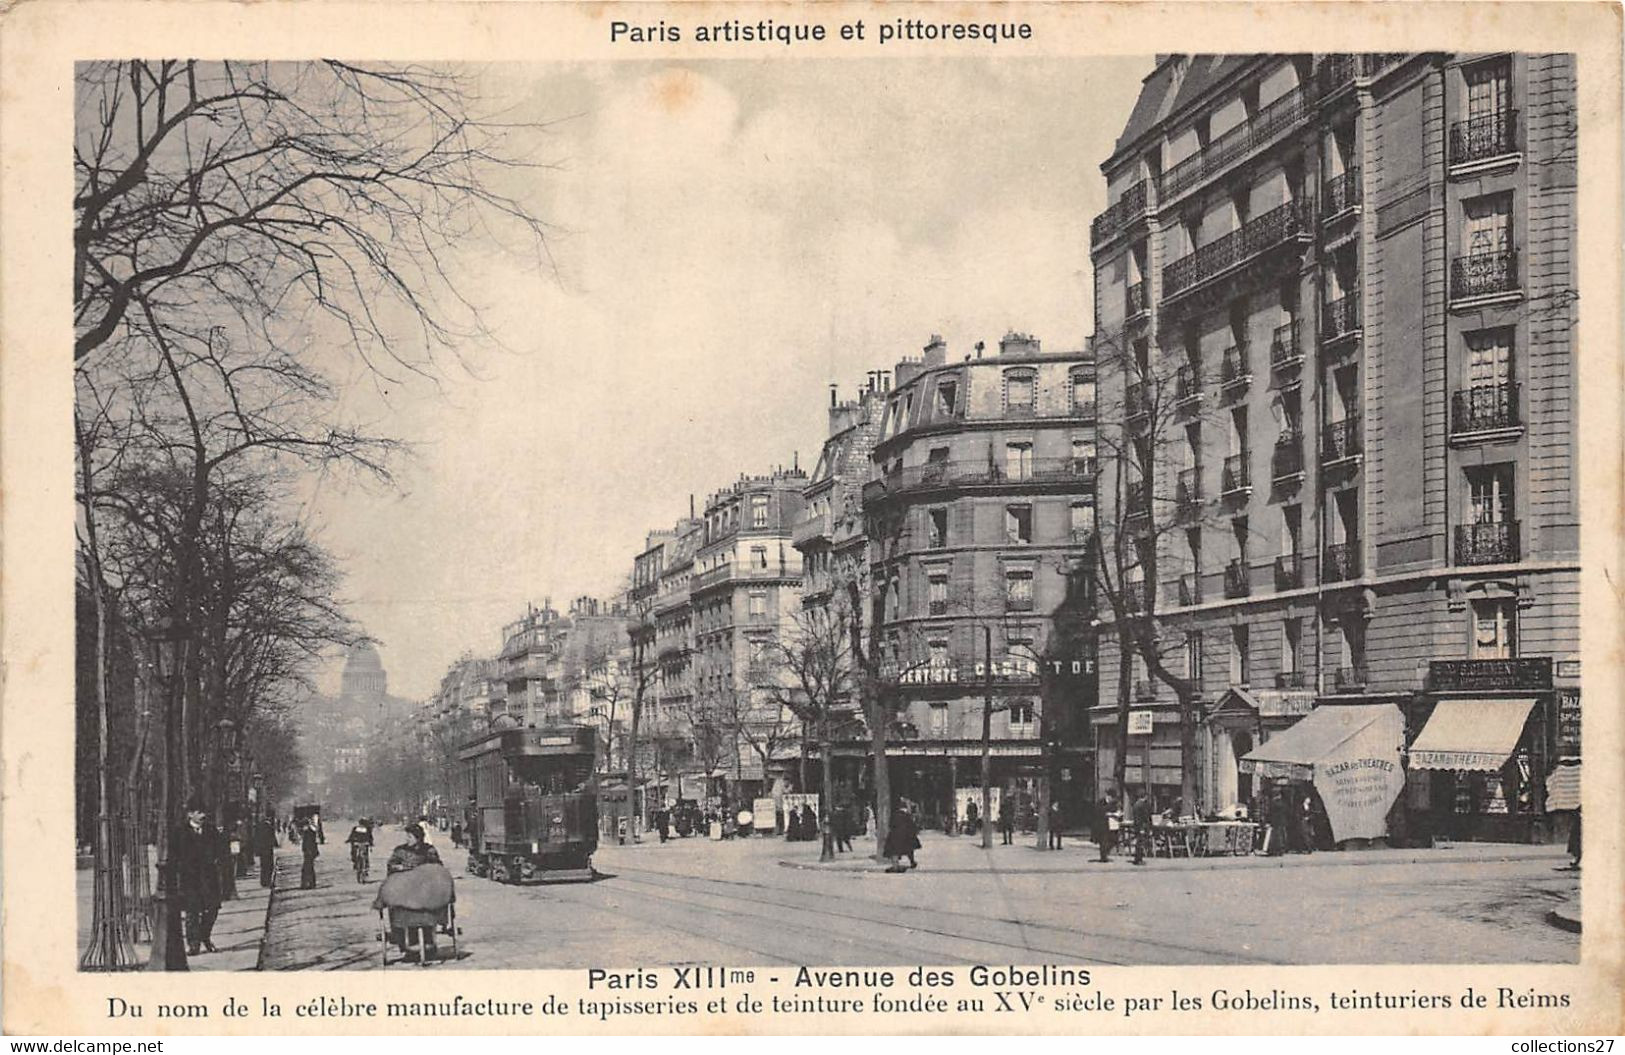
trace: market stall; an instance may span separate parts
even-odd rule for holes
[[[1400,753],[1405,739],[1403,714],[1394,704],[1320,705],[1291,726],[1268,739],[1241,759],[1241,772],[1312,785],[1323,802],[1333,841],[1382,838],[1388,834],[1386,816],[1405,783]]]

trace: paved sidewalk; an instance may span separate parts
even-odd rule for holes
[[[236,881],[236,898],[223,903],[213,931],[213,940],[219,951],[215,953],[204,952],[188,957],[188,968],[193,971],[244,971],[257,969],[266,928],[271,891],[259,885],[257,861],[249,875]],[[93,907],[94,875],[89,869],[76,872],[78,952],[82,952],[89,938]],[[144,966],[150,956],[151,946],[144,943],[134,946],[139,963]],[[297,859],[294,860],[294,876],[297,883]],[[280,866],[285,873],[287,865],[284,860]]]
[[[1458,843],[1439,847],[1330,851],[1273,857],[1252,855],[1187,858],[1147,858],[1144,869],[1199,871],[1421,864],[1438,865],[1537,860],[1562,861],[1568,857],[1562,846],[1483,843]],[[1029,841],[983,849],[978,837],[953,837],[925,832],[917,856],[921,872],[956,874],[1038,874],[1133,870],[1131,855],[1119,848],[1108,863],[1098,862],[1098,847],[1084,839],[1068,840],[1059,851],[1040,851]],[[820,863],[818,843],[786,844],[787,854],[778,862],[782,867],[829,872],[884,872],[890,863],[870,858],[874,840],[854,841],[854,853],[839,855],[835,862]]]

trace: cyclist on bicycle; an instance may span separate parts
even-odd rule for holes
[[[355,867],[358,882],[365,882],[370,868],[370,852],[374,844],[371,821],[364,819],[357,822],[347,837],[346,842],[350,847],[352,862]]]

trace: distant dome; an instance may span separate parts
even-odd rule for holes
[[[344,696],[354,698],[370,698],[384,695],[387,687],[387,676],[376,648],[372,643],[365,641],[351,647],[348,653],[342,677],[342,692]]]

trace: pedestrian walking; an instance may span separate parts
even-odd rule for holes
[[[1285,853],[1290,811],[1284,789],[1277,789],[1270,794],[1267,807],[1268,823],[1269,827],[1266,833],[1267,856],[1280,856]]]
[[[454,822],[450,829],[450,836],[453,847],[461,847],[463,831],[462,824]]]
[[[818,820],[810,804],[804,804],[801,808],[801,826],[803,838],[808,841],[814,841],[818,839],[820,832]]]
[[[269,816],[261,818],[255,829],[254,849],[259,863],[259,880],[262,887],[269,888],[273,886],[275,866],[274,862],[276,842],[275,825]]]
[[[1133,865],[1143,865],[1145,855],[1151,840],[1151,822],[1153,807],[1149,795],[1141,793],[1134,797],[1132,808],[1134,854]]]
[[[1051,850],[1058,850],[1062,848],[1062,811],[1059,802],[1052,799],[1048,807],[1048,845]]]
[[[967,805],[965,814],[967,834],[978,834],[981,826],[981,819],[979,809],[975,802],[971,801]]]
[[[300,840],[303,862],[301,876],[301,889],[316,889],[316,859],[319,854],[319,838],[315,825],[308,823],[300,830]]]
[[[893,861],[888,872],[901,872],[917,867],[915,853],[921,846],[918,836],[918,830],[911,813],[900,804],[894,810],[882,853]],[[906,869],[901,862],[906,857],[909,863]]]
[[[185,938],[189,954],[196,955],[203,949],[212,952],[218,951],[212,943],[212,930],[221,905],[222,873],[221,840],[217,831],[207,822],[208,808],[201,800],[193,799],[186,805],[186,821],[174,833],[170,852],[172,871],[183,915]]]
[[[656,811],[655,822],[660,842],[663,844],[668,841],[670,829],[670,818],[669,811],[663,809]]]
[[[1099,862],[1104,863],[1108,862],[1116,843],[1120,820],[1116,807],[1109,796],[1103,796],[1097,805],[1095,812],[1093,836],[1099,851]]]
[[[851,840],[853,824],[849,806],[843,805],[836,807],[831,819],[831,826],[834,839],[836,852],[851,851]]]
[[[1012,845],[1015,822],[1015,810],[1013,801],[1007,797],[1000,804],[998,822],[1003,845]]]

